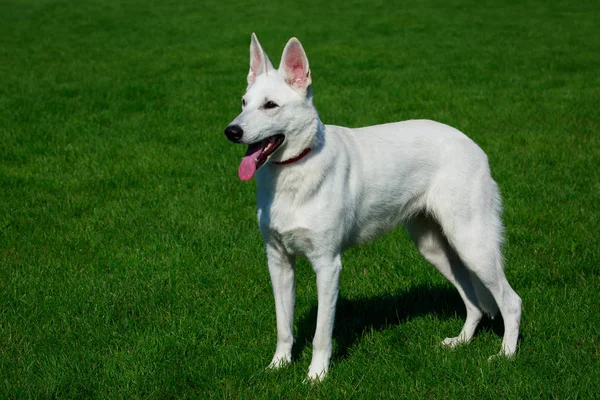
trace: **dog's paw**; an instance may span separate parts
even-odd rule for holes
[[[320,371],[316,370],[315,371],[311,371],[310,366],[309,369],[308,373],[306,377],[303,381],[304,384],[316,384],[320,382],[326,377],[327,373],[327,369],[324,369]]]
[[[291,364],[291,354],[282,354],[280,355],[276,354],[268,366],[267,369],[274,370],[279,369],[290,364]]]
[[[445,339],[441,342],[442,346],[446,347],[450,349],[455,349],[456,347],[467,343],[461,336],[457,336],[459,337],[447,338]]]
[[[328,370],[328,366],[327,363],[319,362],[312,362],[309,367],[307,376],[304,382],[314,384],[319,382],[323,380],[327,374]]]
[[[494,362],[495,360],[506,359],[510,360],[514,359],[514,357],[516,353],[516,348],[515,350],[502,348],[500,352],[496,354],[491,356],[488,358],[488,362]]]

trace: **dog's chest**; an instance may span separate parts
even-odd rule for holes
[[[298,210],[273,207],[268,208],[258,207],[258,216],[261,233],[265,242],[274,242],[283,247],[287,253],[302,256],[306,256],[314,250],[314,231],[307,226],[306,221]]]
[[[299,204],[292,201],[284,196],[277,196],[273,198],[265,196],[259,199],[258,206],[258,220],[263,239],[267,242],[274,242],[283,247],[287,253],[302,256],[306,256],[314,251],[316,239],[315,228],[313,218],[310,217],[310,205],[304,204]]]
[[[302,256],[310,255],[314,250],[313,240],[312,235],[310,230],[303,228],[297,228],[280,233],[276,232],[272,233],[278,238],[279,243],[283,246],[287,253]]]

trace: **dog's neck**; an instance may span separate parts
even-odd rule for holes
[[[291,164],[302,159],[303,158],[312,150],[312,147],[307,147],[297,156],[293,158],[283,161],[278,162],[276,161],[272,161],[273,164],[280,165],[286,165]]]
[[[299,110],[302,115],[298,118],[288,127],[291,131],[286,142],[279,151],[272,156],[270,161],[279,163],[296,158],[300,155],[308,148],[315,150],[321,146],[324,141],[324,126],[319,117],[317,111],[312,104],[312,98],[308,100],[304,108]]]
[[[274,192],[275,188],[282,192],[297,193],[299,186],[307,187],[306,180],[314,181],[316,182],[320,181],[320,174],[325,172],[317,168],[313,170],[314,162],[313,158],[318,156],[325,144],[325,125],[321,122],[315,110],[315,118],[307,125],[306,131],[301,134],[308,139],[295,146],[293,151],[287,152],[291,157],[300,155],[307,147],[312,150],[301,159],[293,163],[286,165],[277,165],[271,162],[267,163],[264,167],[259,170],[256,175],[259,192],[265,194]]]

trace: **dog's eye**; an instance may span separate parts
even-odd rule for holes
[[[242,99],[242,107],[245,107],[246,105],[246,100],[244,99]]]
[[[280,106],[274,102],[272,101],[267,101],[263,106],[264,109],[272,109]]]

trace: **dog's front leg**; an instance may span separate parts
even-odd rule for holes
[[[318,309],[316,329],[315,335],[313,341],[313,351],[312,360],[308,372],[308,378],[312,381],[317,381],[323,379],[327,373],[332,353],[332,336],[337,298],[339,289],[339,279],[341,268],[341,255],[337,254],[333,256],[320,257],[311,261],[316,275],[318,299]]]
[[[273,288],[276,312],[277,330],[277,345],[275,353],[269,367],[275,369],[290,363],[291,359],[293,340],[293,326],[295,299],[295,257],[286,253],[283,249],[277,246],[267,244],[267,249],[268,265]]]

